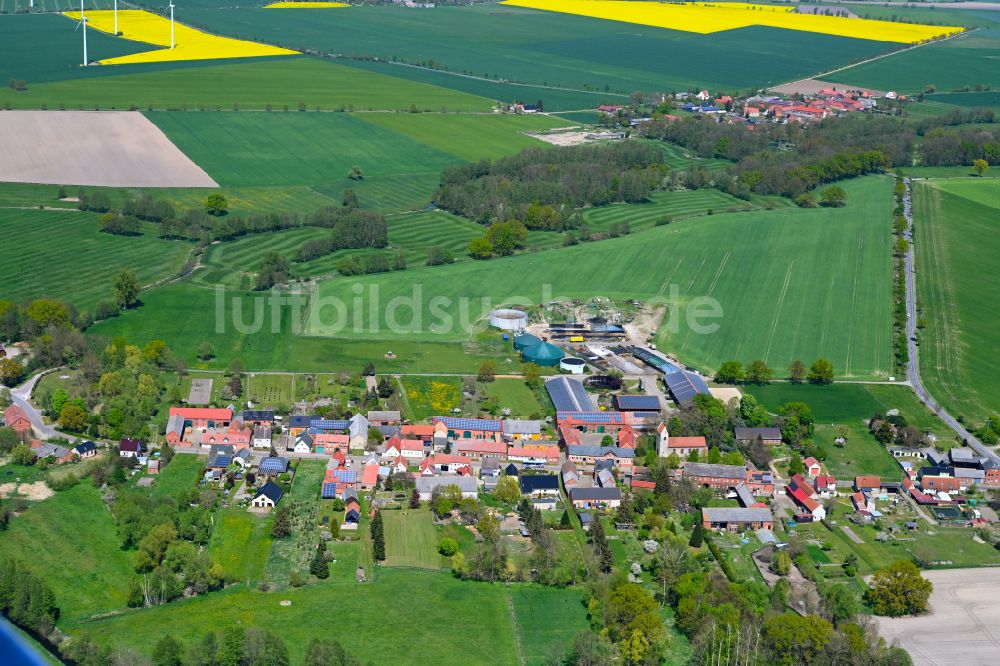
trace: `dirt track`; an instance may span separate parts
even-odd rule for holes
[[[0,162],[0,181],[12,182],[123,187],[218,187],[217,183],[177,148],[157,127],[138,112],[34,111],[0,111],[0,144],[3,148],[3,158]]]

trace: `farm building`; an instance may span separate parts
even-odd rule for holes
[[[455,442],[454,449],[455,455],[475,459],[491,457],[496,458],[503,458],[506,456],[508,447],[505,443],[490,441],[470,439],[460,439]]]
[[[416,489],[422,501],[430,500],[433,492],[435,488],[445,488],[452,485],[458,487],[462,494],[463,498],[477,499],[478,495],[478,481],[474,477],[452,476],[437,476],[435,477],[420,477],[416,479]]]
[[[635,453],[633,449],[611,446],[593,446],[579,445],[577,446],[567,446],[568,460],[578,464],[595,464],[599,461],[604,460],[612,462],[616,467],[627,468],[633,465]]]
[[[710,487],[718,491],[723,491],[736,488],[740,483],[745,483],[751,492],[757,495],[771,495],[774,491],[773,480],[770,472],[761,470],[749,469],[745,466],[685,462],[682,469],[683,478],[696,484]]]
[[[254,508],[268,510],[272,509],[280,500],[284,494],[281,488],[270,480],[255,494],[249,505]]]
[[[239,418],[244,424],[263,425],[271,426],[276,421],[276,415],[274,410],[245,410],[240,413]]]
[[[24,410],[18,406],[12,404],[5,409],[4,414],[4,422],[8,428],[13,429],[19,436],[23,437],[33,429],[30,420]]]
[[[563,376],[546,379],[545,386],[556,412],[587,412],[594,411],[595,407],[582,382]]]
[[[522,350],[522,360],[526,363],[532,363],[544,367],[553,367],[558,365],[565,355],[563,351],[558,347],[548,342],[542,342],[538,344]]]
[[[777,445],[781,443],[781,432],[779,428],[769,427],[737,427],[734,432],[736,441],[743,444],[748,444],[760,438],[764,444]]]
[[[708,453],[707,441],[703,436],[689,437],[670,437],[666,424],[661,422],[657,427],[657,448],[659,457],[668,457],[671,453],[675,453],[683,459],[687,457],[691,452],[696,451],[699,455]]]
[[[494,419],[454,418],[450,417],[435,416],[433,420],[435,425],[440,424],[447,429],[447,436],[452,439],[485,439],[494,440],[498,439],[503,430],[502,421]]]
[[[369,411],[367,417],[369,424],[374,427],[398,425],[401,421],[401,413],[398,411]]]
[[[658,397],[654,395],[617,395],[615,398],[615,403],[618,410],[624,412],[634,412],[658,411],[662,408]]]
[[[702,524],[705,529],[737,531],[743,529],[758,529],[762,528],[773,529],[773,516],[769,508],[704,507],[702,511]]]
[[[503,435],[515,441],[535,441],[541,438],[541,421],[537,420],[526,420],[508,419],[503,421],[502,428]]]

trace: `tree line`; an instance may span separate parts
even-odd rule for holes
[[[560,231],[580,225],[576,209],[585,206],[596,206],[619,202],[639,203],[646,200],[651,192],[659,188],[666,171],[662,153],[655,145],[635,142],[617,143],[556,148],[529,148],[516,155],[495,160],[485,160],[447,168],[442,173],[440,186],[434,196],[435,203],[440,207],[487,225],[493,222],[519,221],[530,229]]]

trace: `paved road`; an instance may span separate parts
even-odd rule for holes
[[[75,442],[77,438],[60,432],[54,428],[45,424],[44,420],[36,408],[31,404],[30,400],[33,390],[44,373],[39,372],[33,376],[21,385],[10,392],[14,404],[18,405],[27,415],[33,426],[36,435],[42,439],[48,439],[62,437],[71,442]]]
[[[981,456],[990,458],[1000,465],[1000,456],[984,445],[968,431],[940,405],[936,402],[923,385],[919,373],[919,356],[916,335],[917,314],[916,305],[915,267],[913,235],[912,196],[910,178],[904,178],[905,189],[904,200],[904,213],[907,223],[907,228],[904,232],[904,236],[909,243],[909,249],[904,260],[907,317],[906,330],[909,360],[907,370],[908,381],[921,401],[973,449]]]

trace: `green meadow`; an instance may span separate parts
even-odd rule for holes
[[[437,86],[395,78],[310,57],[291,56],[264,58],[194,67],[181,63],[172,69],[107,66],[106,76],[81,78],[68,71],[65,80],[36,83],[30,80],[28,90],[19,93],[7,88],[0,90],[0,105],[8,101],[16,108],[38,109],[44,104],[54,110],[62,104],[71,109],[81,105],[85,108],[124,109],[131,108],[187,111],[208,110],[264,110],[269,104],[275,112],[297,111],[302,103],[309,111],[362,110],[408,110],[414,104],[419,110],[478,112],[490,111],[493,102],[484,98]],[[62,18],[72,35],[73,22]]]
[[[185,242],[161,240],[157,237],[158,227],[150,223],[141,223],[142,237],[129,237],[110,235],[99,231],[99,215],[72,210],[56,211],[0,209],[0,227],[7,238],[17,239],[17,251],[10,253],[0,265],[0,282],[3,286],[3,296],[19,302],[46,297],[61,298],[82,309],[92,309],[100,300],[114,301],[113,279],[124,269],[136,271],[141,284],[146,285],[177,274],[193,246]]]
[[[225,113],[186,114],[153,112],[146,115],[183,151],[222,185],[265,186],[343,184],[350,169],[358,165],[366,176],[397,177],[432,174],[436,177],[445,166],[466,161],[476,156],[494,156],[513,153],[524,147],[544,144],[520,132],[557,126],[561,123],[544,117],[518,116],[475,116],[403,114]]]
[[[891,204],[888,178],[871,177],[845,182],[849,203],[844,209],[790,209],[718,215],[683,221],[623,238],[487,261],[417,269],[403,282],[390,273],[353,279],[334,278],[321,284],[304,329],[311,334],[368,339],[397,337],[399,333],[425,340],[462,340],[491,308],[516,299],[529,304],[553,298],[588,298],[596,296],[649,299],[675,296],[682,310],[705,296],[716,300],[723,311],[714,333],[699,334],[675,316],[676,330],[665,324],[659,330],[659,345],[691,363],[710,370],[727,358],[763,358],[780,368],[796,358],[829,357],[840,377],[882,377],[890,367],[889,293]],[[398,307],[391,323],[381,309],[395,298],[411,298],[419,292],[422,302],[413,318],[405,307]],[[358,284],[366,295],[365,308],[349,313],[332,304],[350,304],[357,293]],[[379,314],[373,319],[369,307]]]
[[[443,573],[381,568],[374,583],[357,585],[353,580],[264,593],[237,586],[225,591],[68,627],[71,632],[85,630],[98,641],[131,646],[147,656],[161,637],[169,633],[186,645],[196,642],[208,631],[215,631],[238,621],[247,625],[265,627],[284,637],[293,663],[301,663],[310,638],[319,635],[340,641],[344,647],[367,663],[408,663],[414,659],[415,646],[419,646],[420,661],[444,665],[519,663],[513,618],[528,610],[527,602],[543,605],[552,612],[540,615],[527,613],[519,624],[525,636],[537,631],[558,641],[587,627],[586,612],[580,592],[570,589],[538,589],[511,610],[506,586],[465,582]],[[408,640],[385,640],[386,609],[398,605],[403,600],[414,600],[420,607],[420,620],[407,629]],[[453,641],[441,639],[442,626],[451,634],[476,637],[457,650]]]
[[[120,549],[114,519],[102,501],[100,492],[88,479],[76,486],[30,506],[23,514],[13,518],[0,540],[0,559],[15,558],[28,567],[54,590],[62,615],[61,621],[77,622],[98,614],[119,610],[125,607],[127,580],[134,570],[131,556]]]
[[[990,277],[998,270],[997,252],[1000,248],[995,232],[995,221],[1000,215],[1000,182],[995,179],[958,178],[941,180],[917,181],[914,185],[914,214],[916,241],[918,303],[922,306],[918,323],[925,327],[918,331],[921,376],[930,393],[957,416],[979,421],[1000,411],[1000,387],[996,380],[1000,367],[996,354],[999,321],[994,305],[1000,297],[1000,283]]]
[[[258,516],[238,507],[233,507],[220,510],[216,517],[216,522],[208,548],[208,553],[214,561],[222,565],[228,577],[236,581],[252,585],[263,578],[264,568],[271,550],[271,541],[270,530],[272,522],[270,516]]]
[[[437,551],[438,538],[433,523],[433,518],[429,509],[418,510],[404,509],[397,511],[385,511],[383,515],[386,549],[386,559],[383,566],[411,567],[438,571],[442,568],[442,561],[447,562]]]

